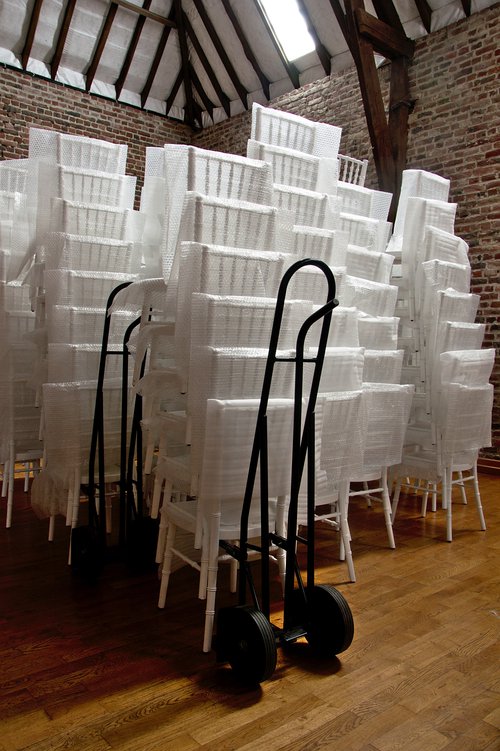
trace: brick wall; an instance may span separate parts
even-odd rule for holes
[[[45,128],[78,135],[83,135],[128,145],[127,174],[137,176],[139,189],[143,182],[145,152],[146,146],[161,146],[169,142],[190,143],[191,129],[153,113],[144,112],[136,108],[123,105],[39,78],[0,66],[0,160],[28,157],[28,135],[30,127]]]
[[[417,41],[415,59],[410,68],[411,93],[417,103],[409,121],[408,167],[427,169],[451,179],[451,200],[458,203],[456,233],[469,242],[473,279],[473,290],[482,296],[478,320],[487,323],[486,345],[499,347],[500,281],[499,210],[498,191],[500,180],[499,158],[500,152],[498,87],[495,55],[500,45],[500,27],[498,5]],[[161,146],[167,142],[191,142],[203,147],[244,155],[250,131],[250,113],[244,113],[195,135],[183,126],[158,115],[146,113],[8,69],[0,67],[0,158],[7,159],[27,156],[28,126],[45,127],[129,144],[127,173],[137,175],[139,187],[142,183],[145,146]],[[341,151],[352,156],[371,158],[371,151],[356,73],[350,70],[331,79],[325,78],[273,101],[271,106],[343,127]],[[500,361],[493,376],[497,391],[494,419],[494,448],[483,453],[500,458]],[[377,187],[374,169],[370,166],[366,185]],[[388,68],[382,68],[380,74],[385,93]]]
[[[497,6],[417,41],[414,61],[409,70],[411,91],[416,104],[409,121],[408,168],[421,168],[441,175],[451,180],[450,201],[458,203],[455,232],[469,243],[472,271],[472,291],[480,295],[481,301],[477,321],[487,323],[485,346],[500,348],[500,204],[499,200],[500,174],[500,144],[498,78],[498,50],[500,46],[500,18]],[[331,79],[327,78],[272,101],[273,107],[342,127],[341,153],[371,159],[371,151],[356,73],[351,70]],[[246,113],[222,124],[206,130],[194,139],[198,145],[244,155],[246,141],[250,133],[250,115]],[[500,458],[500,357],[497,357],[493,378],[496,390],[493,424],[494,446],[482,453]],[[382,90],[386,96],[388,67],[380,70]],[[377,187],[375,171],[371,167],[367,177],[367,186]]]

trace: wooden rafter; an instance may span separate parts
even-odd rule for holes
[[[305,4],[303,0],[297,0],[299,9],[306,23],[309,32],[314,42],[316,51],[326,75],[329,76],[331,72],[331,55],[322,43]]]
[[[408,116],[413,104],[410,99],[407,66],[413,52],[412,43],[403,36],[399,22],[396,28],[366,13],[362,0],[345,0],[346,12],[347,39],[357,70],[368,129],[380,188],[393,194],[390,219],[394,218],[398,199],[402,173],[406,160]],[[391,58],[390,114],[387,118],[377,70],[374,57],[374,48]],[[390,11],[387,6],[384,12],[386,18],[390,18]]]
[[[156,21],[161,24],[173,28],[177,27],[170,14],[167,18],[166,17],[150,11],[148,8],[138,6],[126,0],[114,0],[116,4],[124,8],[140,15],[146,18]]]
[[[206,93],[196,72],[190,62],[190,67],[191,79],[194,87],[198,93],[211,119],[213,120],[214,103],[210,99]]]
[[[349,49],[354,58],[353,46],[353,42],[351,38],[349,29],[347,24],[346,15],[344,10],[339,0],[330,0],[330,4],[334,13],[345,40],[348,45]]]
[[[26,70],[29,60],[38,23],[43,0],[36,0],[31,14],[30,21],[24,46],[21,55],[21,60],[22,68]]]
[[[300,85],[299,71],[293,63],[289,61],[276,35],[265,10],[260,0],[254,0],[254,2],[261,18],[274,46],[289,77],[294,87],[299,89]]]
[[[248,93],[240,80],[224,48],[209,16],[201,0],[193,0],[198,13],[225,68],[245,108],[248,109]]]
[[[431,33],[431,20],[432,10],[430,6],[426,0],[414,0],[421,19],[425,29],[426,29],[427,33]]]
[[[466,17],[469,17],[471,14],[471,0],[461,0],[462,6]]]
[[[378,18],[379,19],[392,27],[395,31],[399,31],[400,34],[406,36],[404,30],[401,20],[392,0],[372,0],[374,8]]]
[[[261,69],[245,34],[233,9],[229,1],[230,0],[222,0],[223,5],[226,12],[240,41],[246,56],[253,68],[260,81],[267,100],[270,100],[270,82]]]
[[[118,4],[115,2],[111,2],[108,11],[105,22],[98,40],[94,54],[86,73],[86,79],[85,88],[88,93],[91,87],[105,46],[108,39],[115,16],[118,9]]]
[[[55,80],[60,63],[72,18],[76,3],[76,0],[69,0],[66,6],[60,32],[57,39],[55,51],[52,59],[49,64],[52,81]]]
[[[146,83],[140,95],[141,97],[141,106],[144,108],[157,72],[164,51],[171,31],[175,24],[165,24],[162,33],[148,76]],[[169,20],[173,20],[173,5],[169,16]]]
[[[194,104],[191,80],[191,67],[189,61],[189,55],[185,27],[184,29],[183,14],[181,0],[174,0],[175,16],[177,24],[177,30],[181,55],[181,67],[183,74],[183,78],[185,97],[185,122],[194,127]]]
[[[178,74],[173,87],[166,101],[166,114],[168,115],[173,103],[183,81],[183,73],[181,68]]]
[[[119,98],[135,54],[146,19],[146,15],[139,15],[136,22],[131,42],[127,50],[126,56],[118,77],[115,83],[116,96],[117,100]],[[142,10],[149,10],[152,0],[144,0]]]
[[[193,47],[197,54],[213,87],[226,114],[229,118],[231,113],[230,108],[230,102],[229,98],[222,89],[216,76],[200,43],[195,34],[187,15],[183,13],[184,24],[188,35]]]
[[[375,51],[384,56],[393,59],[402,56],[410,59],[414,54],[415,43],[407,37],[391,26],[368,13],[362,8],[356,8],[355,15],[358,30],[361,35],[370,41]]]

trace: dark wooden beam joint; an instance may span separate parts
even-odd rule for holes
[[[371,43],[375,51],[391,59],[402,57],[409,59],[413,58],[415,46],[414,42],[389,25],[370,14],[362,8],[355,8],[355,15],[356,23],[359,34]]]

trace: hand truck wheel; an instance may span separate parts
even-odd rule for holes
[[[251,606],[245,605],[221,609],[218,614],[216,643],[217,661],[222,662],[228,662],[239,680],[256,685],[269,678],[276,668],[277,656],[276,640],[274,630],[271,624],[261,611]]]
[[[307,592],[307,603],[299,589],[295,589],[292,598],[292,609],[294,622],[301,624],[306,631],[306,638],[312,649],[319,657],[331,658],[346,650],[352,642],[354,634],[354,625],[352,613],[346,600],[340,592],[331,585],[325,584],[321,585],[315,585],[311,592]]]

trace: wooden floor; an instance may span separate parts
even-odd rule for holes
[[[184,568],[173,575],[166,611],[156,609],[158,582],[154,572],[131,575],[122,562],[109,563],[93,586],[72,575],[66,564],[67,532],[60,520],[54,544],[46,541],[47,523],[35,518],[22,491],[17,494],[13,529],[0,531],[0,751],[74,749],[81,751],[190,751],[195,749],[312,751],[334,749],[341,751],[495,751],[500,750],[500,478],[483,475],[480,479],[488,530],[480,533],[474,506],[454,504],[454,542],[444,543],[444,517],[442,511],[420,519],[416,497],[403,497],[395,524],[397,550],[388,550],[381,510],[353,504],[351,515],[357,584],[347,583],[345,566],[336,560],[336,534],[329,530],[319,532],[317,580],[335,584],[347,598],[354,615],[356,635],[350,649],[328,664],[311,658],[306,644],[297,643],[290,652],[279,652],[278,668],[271,679],[254,689],[238,685],[230,668],[216,665],[214,655],[201,653],[203,603],[194,598],[196,574]],[[232,596],[223,591],[218,603],[230,603]],[[221,587],[227,584],[226,570],[220,576]]]

